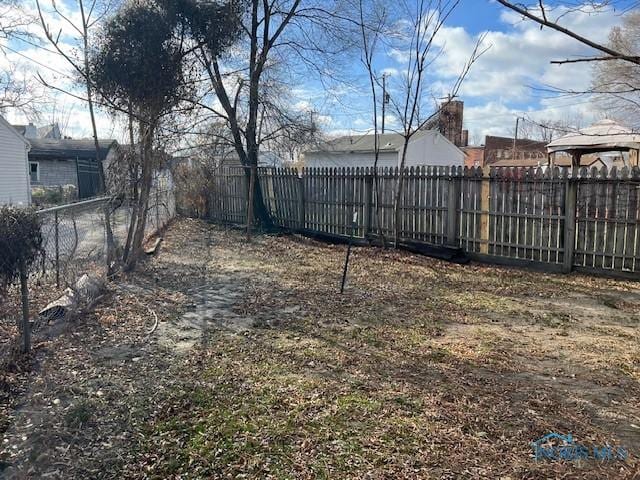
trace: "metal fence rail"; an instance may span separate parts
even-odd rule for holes
[[[107,271],[107,242],[105,214],[108,210],[117,254],[121,254],[127,239],[132,209],[129,202],[107,197],[93,199],[46,209],[36,212],[40,219],[43,248],[41,253],[28,272],[28,295],[31,306],[31,318],[35,317],[38,311],[61,294],[64,289],[74,285],[81,276],[88,273],[104,276]],[[0,293],[0,365],[11,353],[14,338],[18,335],[18,321],[20,317],[21,289],[17,282]],[[162,229],[175,216],[176,208],[173,190],[153,188],[150,197],[145,232],[147,237]],[[0,262],[7,253],[0,250]]]
[[[474,258],[520,264],[534,263],[565,271],[575,268],[634,274],[640,271],[640,168],[573,170],[554,168],[503,168],[487,170],[457,167],[411,167],[402,172],[403,188],[399,203],[398,227],[399,239],[428,244],[458,246]],[[398,168],[380,168],[376,175],[369,168],[317,168],[304,170],[261,168],[258,175],[265,202],[275,223],[285,229],[339,236],[350,235],[353,212],[359,213],[354,235],[360,239],[393,238],[396,226],[395,197],[401,175]],[[221,168],[214,179],[214,187],[209,196],[210,220],[246,224],[247,186],[242,170],[232,171]]]

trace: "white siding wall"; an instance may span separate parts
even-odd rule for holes
[[[411,141],[408,146],[406,164],[407,167],[421,165],[446,166],[464,166],[464,153],[440,134],[433,132],[426,132],[425,134],[418,136]]]
[[[424,132],[413,137],[408,146],[406,163],[406,167],[422,165],[445,166],[463,166],[465,155],[462,151],[437,132]],[[305,167],[373,167],[374,153],[344,152],[331,153],[327,152],[306,152],[305,157]],[[379,167],[399,167],[402,152],[400,146],[400,153],[390,152],[381,153],[378,164]]]
[[[30,204],[30,187],[28,173],[27,146],[15,133],[8,129],[4,123],[0,121],[0,204],[22,205],[26,206]]]
[[[314,152],[307,152],[305,155],[305,167],[321,167],[325,168],[348,167],[373,167],[375,157],[373,153],[336,153]],[[378,167],[394,167],[398,165],[398,154],[395,152],[381,152],[379,156]]]

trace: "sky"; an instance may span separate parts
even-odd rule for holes
[[[544,29],[506,9],[493,0],[463,0],[437,36],[436,46],[441,51],[429,69],[428,81],[433,99],[447,94],[479,37],[484,36],[483,48],[488,49],[474,65],[458,93],[459,98],[465,102],[464,127],[469,130],[471,143],[483,144],[485,135],[512,135],[517,117],[543,123],[562,120],[585,126],[607,115],[588,97],[559,97],[544,91],[549,87],[574,90],[586,90],[592,81],[590,64],[552,65],[550,61],[594,54],[589,48],[559,33]],[[368,132],[372,126],[371,98],[365,82],[365,71],[359,58],[352,58],[344,68],[346,75],[354,79],[350,85],[334,85],[325,89],[312,77],[292,87],[290,101],[294,108],[313,114],[328,135],[355,134]],[[74,73],[61,57],[34,38],[32,44],[14,40],[6,44],[5,56],[0,57],[0,69],[17,69],[16,75],[31,78],[40,75],[50,83],[68,88]],[[41,92],[45,101],[38,123],[60,122],[66,135],[76,138],[88,137],[91,132],[86,105],[74,98],[48,90]],[[612,27],[621,23],[621,11],[592,12],[587,7],[562,17],[562,24],[599,42],[605,42]],[[389,81],[391,94],[397,94],[397,87],[406,59],[393,48],[385,47],[380,50],[376,58],[376,69],[392,74]],[[99,112],[99,136],[124,140],[124,130],[105,112]],[[61,40],[65,49],[74,49],[74,34],[60,18],[44,13],[53,31],[62,31]],[[58,0],[57,5],[72,19],[78,16],[74,0]],[[25,123],[30,119],[19,111],[9,111],[6,116],[10,122]],[[546,2],[556,16],[564,12],[565,4],[561,1]],[[28,12],[35,13],[35,1],[23,0],[22,5]],[[389,114],[387,124],[391,130],[398,127],[396,119]],[[36,37],[41,35],[41,28],[35,25],[31,31]]]

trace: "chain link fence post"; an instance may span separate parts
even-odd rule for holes
[[[54,235],[55,255],[56,282],[56,287],[60,289],[60,267],[59,236],[59,216],[58,211],[55,211],[54,218],[54,227],[55,231]]]
[[[28,353],[31,349],[31,332],[29,316],[29,297],[27,267],[23,256],[20,260],[20,284],[21,292],[22,314],[22,323],[21,327],[23,344],[22,345],[22,353]]]

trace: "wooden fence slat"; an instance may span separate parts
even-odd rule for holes
[[[640,171],[638,167],[608,170],[584,169],[569,174],[566,168],[522,169],[501,168],[483,172],[478,168],[414,166],[403,169],[403,191],[399,198],[398,231],[401,239],[437,244],[457,245],[469,252],[562,265],[565,271],[575,266],[595,268],[605,271],[637,272],[640,267]],[[372,168],[305,168],[300,172],[291,168],[258,168],[258,180],[265,205],[277,226],[293,230],[302,229],[342,236],[350,234],[354,210],[359,215],[354,234],[359,237],[384,235],[388,239],[394,239],[396,218],[393,206],[401,172],[396,168],[379,168],[376,182]],[[207,202],[208,217],[214,221],[246,224],[248,181],[243,167],[221,167],[214,172]],[[380,219],[376,211],[376,203],[380,211]]]

